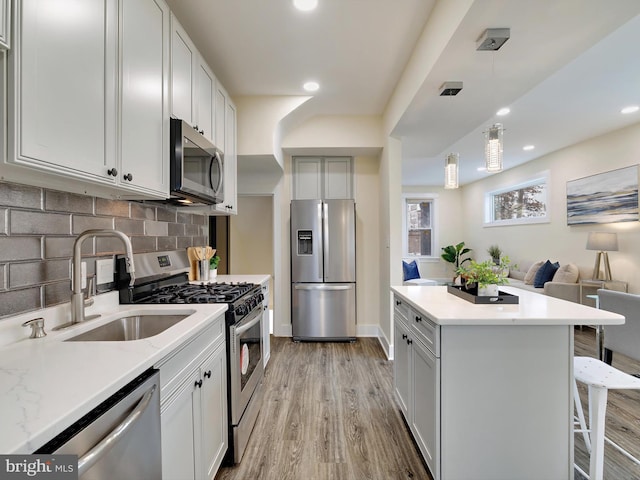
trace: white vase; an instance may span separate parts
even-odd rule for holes
[[[210,269],[209,272],[209,279],[210,281],[214,280],[217,276],[217,269]]]
[[[498,285],[494,284],[489,284],[491,285],[487,285],[484,287],[478,287],[478,296],[499,296]]]

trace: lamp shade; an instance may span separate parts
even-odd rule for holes
[[[618,251],[618,241],[616,233],[596,232],[589,232],[588,237],[586,248],[587,250],[604,251]]]

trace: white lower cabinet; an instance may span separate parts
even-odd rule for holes
[[[198,422],[196,414],[199,392],[194,386],[195,382],[199,380],[199,370],[192,373],[170,399],[163,403],[161,415],[162,461],[162,467],[163,479],[167,480],[174,479],[195,479],[196,450],[195,439],[195,427]]]
[[[413,407],[413,417],[411,425],[415,438],[428,466],[436,478],[439,478],[438,468],[436,464],[436,449],[438,444],[439,422],[439,388],[440,382],[439,359],[416,337],[412,345],[412,367],[411,389],[412,399],[410,403]]]
[[[193,341],[159,365],[162,385],[161,400],[162,469],[164,480],[213,479],[222,462],[227,449],[228,436],[227,413],[226,358],[224,336],[224,318],[220,317],[215,325],[209,328]]]
[[[396,297],[394,312],[394,390],[401,410],[417,444],[435,480],[440,479],[440,403],[441,388],[440,379],[440,360],[436,355],[439,338],[438,327]],[[429,347],[434,346],[433,350]]]

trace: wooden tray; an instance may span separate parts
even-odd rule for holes
[[[464,290],[462,286],[456,286],[448,285],[447,288],[448,293],[455,295],[471,303],[478,304],[494,304],[498,303],[505,304],[519,304],[519,296],[500,291],[498,296],[478,296],[478,295]]]

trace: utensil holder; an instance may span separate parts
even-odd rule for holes
[[[209,271],[210,267],[209,264],[209,260],[205,259],[206,260],[198,260],[197,265],[198,263],[198,277],[200,277],[196,280],[202,281],[204,282],[209,281]]]

